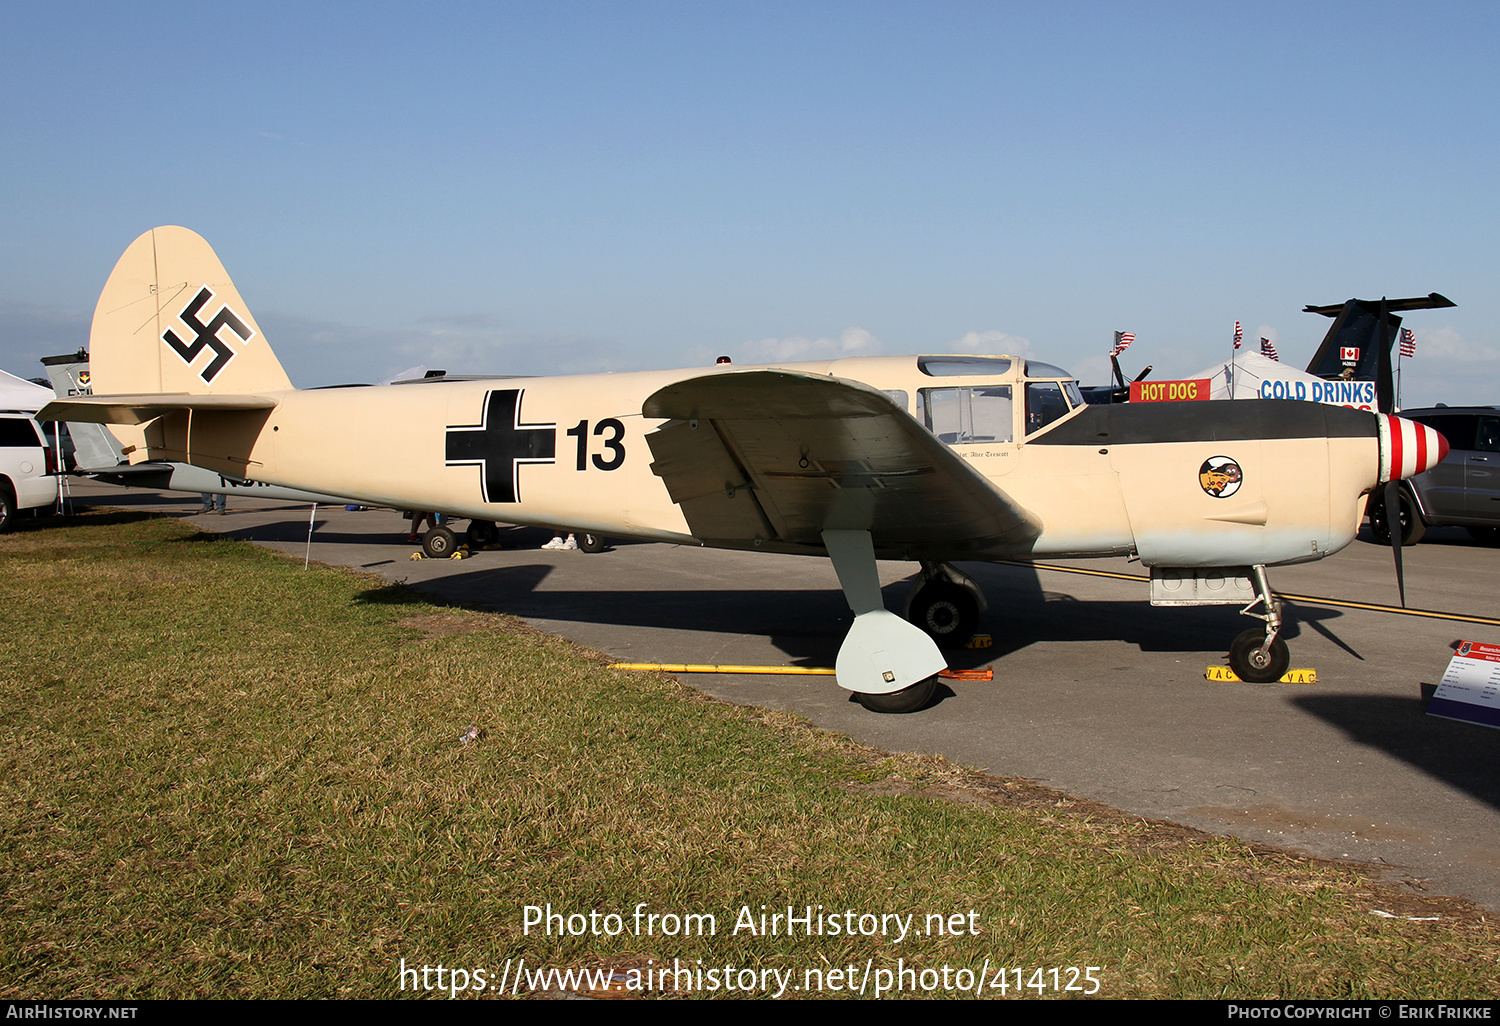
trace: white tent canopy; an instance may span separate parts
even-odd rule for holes
[[[1211,383],[1209,399],[1288,398],[1374,408],[1376,400],[1374,383],[1369,381],[1329,381],[1296,368],[1287,366],[1254,352],[1235,356],[1232,362],[1224,362],[1189,376],[1189,379],[1209,379]]]
[[[44,405],[55,398],[53,391],[0,370],[0,409],[36,412]]]

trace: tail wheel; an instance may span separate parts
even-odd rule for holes
[[[1230,669],[1243,681],[1254,683],[1271,683],[1280,679],[1287,671],[1290,665],[1290,656],[1288,646],[1278,636],[1265,653],[1261,652],[1266,632],[1260,628],[1251,628],[1238,636],[1230,646],[1229,655]]]
[[[935,693],[938,679],[935,675],[906,688],[892,693],[881,694],[855,693],[857,699],[864,708],[873,712],[898,714],[918,711],[930,703]]]
[[[977,600],[967,588],[945,581],[933,581],[920,589],[912,599],[908,613],[910,621],[930,636],[940,647],[961,648],[972,639],[978,627],[979,613]]]
[[[429,558],[438,559],[446,558],[452,555],[457,548],[457,539],[453,532],[446,527],[440,526],[431,529],[425,534],[422,540],[423,553]]]
[[[602,552],[607,546],[607,540],[601,536],[589,533],[578,533],[576,538],[578,549],[586,553],[595,553]]]
[[[499,537],[498,526],[493,522],[481,520],[471,520],[466,533],[466,539],[471,548],[478,549],[495,543]]]

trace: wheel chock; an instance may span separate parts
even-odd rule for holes
[[[939,672],[937,676],[941,679],[959,681],[993,681],[993,672],[992,667],[980,670],[965,670],[945,669]]]
[[[984,649],[992,647],[993,643],[993,639],[991,635],[987,634],[975,634],[968,642],[965,647],[969,649]]]
[[[1306,684],[1317,683],[1316,669],[1311,668],[1290,669],[1276,682],[1291,684]],[[1221,682],[1244,682],[1227,666],[1210,666],[1206,668],[1205,676],[1206,680]]]
[[[425,559],[426,557],[424,553],[420,551],[418,551],[411,554],[409,558],[413,561]]]

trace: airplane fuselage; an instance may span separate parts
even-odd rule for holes
[[[918,559],[1022,558],[1138,554],[1147,565],[1205,566],[1302,562],[1332,554],[1353,540],[1362,514],[1361,498],[1375,480],[1379,462],[1374,415],[1295,401],[1204,402],[1092,407],[1075,402],[1071,382],[1051,367],[1030,378],[1023,360],[968,358],[981,373],[929,375],[916,357],[880,357],[788,365],[782,369],[864,382],[944,439],[953,453],[1017,505],[1038,528],[1033,536],[983,544],[875,539],[882,557]],[[697,369],[565,377],[432,381],[376,389],[361,387],[271,393],[275,410],[205,419],[179,442],[185,459],[274,485],[317,490],[396,508],[432,508],[457,516],[681,543],[704,542],[653,468],[652,434],[668,422],[642,415],[645,398],[669,385],[707,372]],[[777,551],[822,553],[817,543],[781,536],[772,528],[761,537],[719,540],[717,544]],[[883,487],[878,475],[860,473],[827,473],[827,487],[848,491]],[[812,464],[821,467],[816,438],[802,439],[791,425],[787,445],[805,447]],[[1053,419],[1038,426],[1043,392]]]

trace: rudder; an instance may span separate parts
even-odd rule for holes
[[[238,394],[290,390],[292,385],[214,251],[202,237],[183,227],[163,226],[140,235],[120,258],[104,286],[93,319],[89,344],[95,394],[146,394],[151,393]]]

